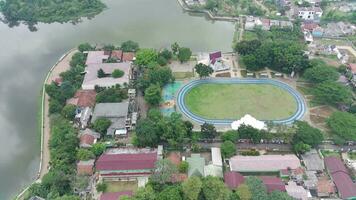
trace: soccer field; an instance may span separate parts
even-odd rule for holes
[[[268,84],[229,84],[207,83],[205,84],[200,84],[188,91],[184,98],[185,105],[192,113],[207,119],[239,119],[247,113],[260,120],[278,120],[290,117],[297,111],[297,102],[289,92],[279,87]]]

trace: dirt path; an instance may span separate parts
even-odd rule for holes
[[[42,144],[43,145],[42,152],[42,161],[41,159],[42,165],[39,174],[39,179],[40,179],[47,173],[49,169],[50,153],[49,149],[50,129],[49,107],[49,96],[45,93],[44,92],[43,123],[42,129],[43,133],[43,137]],[[72,50],[55,65],[50,71],[45,84],[49,84],[56,79],[59,75],[61,73],[68,70],[70,67],[69,63],[74,53],[76,53],[76,50]]]

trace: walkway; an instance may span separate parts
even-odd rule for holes
[[[295,90],[287,84],[280,81],[269,79],[243,79],[231,78],[227,79],[221,78],[214,78],[212,79],[204,79],[192,81],[182,87],[178,93],[177,100],[177,104],[180,111],[186,116],[199,124],[202,124],[206,122],[216,125],[229,125],[235,120],[227,119],[207,119],[203,117],[194,114],[189,110],[185,104],[184,99],[186,94],[193,88],[201,84],[207,83],[230,84],[268,84],[273,85],[285,90],[291,94],[297,103],[297,111],[290,117],[286,119],[278,120],[273,120],[272,123],[277,123],[290,124],[297,120],[300,120],[304,115],[307,109],[305,102],[301,94],[300,94]]]

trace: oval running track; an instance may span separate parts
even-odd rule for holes
[[[201,84],[213,83],[216,84],[266,84],[275,86],[280,88],[286,91],[292,95],[295,100],[297,104],[297,109],[295,113],[291,116],[289,118],[277,120],[262,120],[266,122],[271,122],[279,124],[290,124],[297,120],[300,120],[304,115],[306,111],[306,105],[304,100],[301,94],[291,87],[285,83],[276,80],[270,79],[248,79],[226,78],[211,78],[209,79],[205,79],[195,80],[188,83],[181,88],[178,93],[177,98],[177,104],[180,111],[186,116],[192,120],[200,124],[207,123],[218,125],[230,125],[234,121],[239,119],[232,120],[230,119],[207,119],[197,115],[193,113],[189,110],[185,104],[185,95],[193,88]]]

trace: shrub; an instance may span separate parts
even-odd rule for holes
[[[112,77],[115,78],[120,78],[124,76],[124,71],[117,69],[115,69],[112,73]]]

